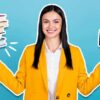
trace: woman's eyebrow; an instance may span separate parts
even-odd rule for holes
[[[60,19],[53,19],[56,20],[62,20]]]
[[[42,19],[45,20],[49,20],[47,19]]]
[[[60,19],[53,19],[53,21],[58,20],[62,20]],[[49,19],[42,19],[44,20],[48,20],[49,22]]]

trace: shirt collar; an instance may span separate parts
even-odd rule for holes
[[[47,45],[45,40],[44,39],[45,49],[46,47],[46,52],[51,52]],[[62,48],[62,41],[59,46],[56,50],[55,53],[57,50],[61,50]]]

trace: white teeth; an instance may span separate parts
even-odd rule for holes
[[[55,29],[54,31],[48,30],[47,31],[51,33],[55,32]]]
[[[47,31],[50,32],[55,32],[53,31]]]

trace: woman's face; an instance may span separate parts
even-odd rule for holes
[[[48,12],[43,15],[42,20],[42,30],[45,35],[46,38],[59,38],[60,36],[61,29],[62,27],[62,19],[59,14],[58,14],[54,11],[50,11],[52,12]]]

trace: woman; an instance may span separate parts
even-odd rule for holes
[[[7,68],[6,65],[1,62],[0,65],[0,79],[1,83],[5,84],[9,89],[17,95],[21,94],[25,89],[25,95],[24,99],[27,100],[53,100],[57,99],[62,100],[76,100],[77,98],[77,87],[83,95],[88,95],[94,88],[100,84],[100,65],[99,63],[93,73],[92,72],[89,78],[87,74],[85,67],[85,62],[81,52],[79,48],[68,43],[66,29],[66,23],[64,14],[61,8],[55,5],[49,5],[45,7],[44,7],[40,14],[38,30],[38,38],[36,44],[36,45],[27,46],[22,56],[19,64],[19,68],[17,73],[15,77]]]

